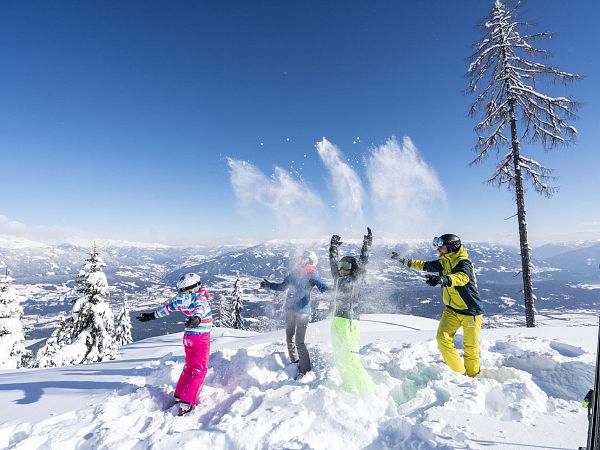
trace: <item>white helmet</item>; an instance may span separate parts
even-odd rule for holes
[[[188,290],[193,289],[202,285],[200,276],[195,273],[188,273],[182,276],[181,276],[179,280],[176,285],[178,292],[182,293]]]
[[[302,256],[312,261],[312,264],[316,266],[318,263],[318,257],[314,251],[305,251]]]

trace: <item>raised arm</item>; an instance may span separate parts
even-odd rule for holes
[[[339,256],[338,251],[338,247],[342,244],[340,236],[336,235],[333,235],[330,242],[329,253],[329,259],[331,272],[333,277],[334,281],[339,277],[338,260]]]
[[[363,242],[359,259],[362,266],[364,267],[368,262],[371,251],[372,243],[373,238],[371,229],[367,226],[367,234],[363,238]]]

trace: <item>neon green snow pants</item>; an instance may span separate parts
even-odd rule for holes
[[[359,355],[360,345],[360,336],[359,321],[338,317],[334,317],[331,324],[333,355],[336,366],[341,376],[344,389],[350,392],[358,394],[363,394],[371,392],[374,387],[372,380],[361,363]]]
[[[437,338],[438,346],[446,364],[453,370],[462,374],[466,374],[471,377],[477,376],[480,371],[479,346],[479,340],[480,332],[483,321],[483,315],[471,316],[459,314],[448,308],[445,308],[437,330]],[[463,328],[464,363],[454,345],[454,337],[459,328]]]

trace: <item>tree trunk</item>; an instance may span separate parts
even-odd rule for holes
[[[530,250],[528,241],[525,204],[522,172],[519,159],[520,155],[520,144],[518,138],[516,122],[516,116],[512,100],[510,103],[510,116],[511,138],[515,183],[515,191],[517,206],[518,226],[519,230],[523,285],[525,311],[526,315],[526,327],[535,327],[535,316],[534,299],[531,275]]]

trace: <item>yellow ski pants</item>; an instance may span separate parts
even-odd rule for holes
[[[445,308],[437,330],[437,337],[438,346],[445,362],[452,370],[473,377],[478,375],[480,371],[479,346],[479,340],[480,332],[483,321],[483,315],[472,316],[459,314],[448,308]],[[464,363],[454,345],[454,337],[459,328],[463,328]]]
[[[342,385],[345,390],[357,394],[365,394],[371,392],[374,387],[373,382],[361,362],[359,353],[360,347],[360,336],[359,321],[338,317],[334,317],[331,324],[332,342],[334,361],[342,379]]]

